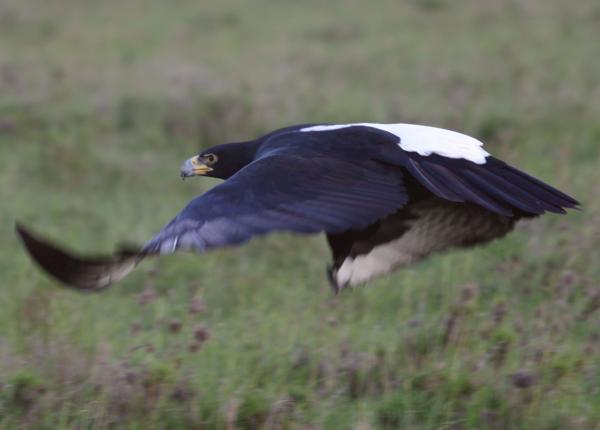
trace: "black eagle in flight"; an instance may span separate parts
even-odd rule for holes
[[[251,141],[217,145],[184,162],[180,169],[182,177],[200,175],[221,178],[224,182],[194,199],[150,241],[140,249],[120,251],[110,256],[75,256],[32,234],[18,223],[17,230],[31,256],[43,269],[63,283],[81,290],[99,290],[121,280],[146,256],[173,253],[178,250],[202,252],[228,245],[236,245],[273,231],[288,231],[304,234],[325,233],[333,255],[333,262],[328,270],[330,282],[336,292],[348,285],[356,285],[423,259],[433,253],[455,247],[468,247],[501,237],[511,231],[516,221],[549,212],[563,214],[566,208],[576,208],[579,204],[576,200],[539,180],[489,155],[478,140],[460,133],[434,127],[406,124],[355,123],[339,125],[301,125],[283,128]]]

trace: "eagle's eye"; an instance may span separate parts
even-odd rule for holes
[[[212,154],[207,154],[203,155],[203,159],[205,163],[205,164],[210,165],[215,163],[218,161],[218,157],[214,154],[210,153]]]

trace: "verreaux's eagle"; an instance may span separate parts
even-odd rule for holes
[[[563,214],[566,208],[575,208],[580,204],[571,197],[488,154],[477,139],[453,131],[420,125],[355,123],[339,125],[301,125],[283,128],[251,141],[217,145],[184,162],[180,169],[182,177],[201,175],[225,179],[223,183],[194,199],[152,239],[139,250],[120,251],[110,256],[81,257],[73,255],[34,235],[17,223],[17,230],[33,259],[45,270],[63,283],[81,290],[99,290],[119,281],[147,256],[172,253],[179,250],[206,251],[224,246],[240,244],[256,236],[276,231],[289,231],[302,234],[325,233],[333,254],[333,263],[328,270],[331,283],[336,292],[345,286],[359,284],[452,247],[465,247],[483,243],[506,235],[520,218],[534,217],[547,212]]]

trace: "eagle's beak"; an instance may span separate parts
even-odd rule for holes
[[[207,165],[196,156],[187,160],[181,165],[180,172],[182,178],[191,177],[189,176],[205,175],[213,170],[212,168]]]

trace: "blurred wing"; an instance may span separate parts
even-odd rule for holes
[[[84,257],[75,255],[62,249],[48,241],[41,238],[28,231],[25,227],[17,223],[16,230],[31,257],[39,266],[56,279],[67,285],[83,291],[95,291],[105,288],[126,276],[144,258],[145,254],[138,251],[119,251],[113,255],[97,256],[88,256]]]
[[[407,200],[400,169],[373,162],[354,163],[335,159],[324,154],[307,153],[300,155],[274,155],[256,161],[225,182],[194,200],[141,250],[122,250],[113,255],[95,256],[80,256],[67,251],[48,241],[33,234],[21,225],[16,225],[17,232],[33,260],[49,274],[66,285],[84,291],[96,291],[107,287],[123,278],[146,256],[161,253],[169,253],[179,249],[205,251],[216,247],[241,243],[255,236],[278,230],[306,233],[324,231],[334,233],[350,229],[363,228],[400,208]]]
[[[336,233],[351,229],[361,229],[381,218],[392,213],[405,204],[408,198],[403,183],[400,169],[373,161],[361,160],[357,163],[317,152],[297,151],[293,153],[288,152],[267,156],[252,163],[223,183],[195,199],[144,247],[144,251],[151,253],[170,253],[179,249],[203,251],[222,246],[242,243],[254,236],[261,235],[277,230],[308,234],[320,232]]]

